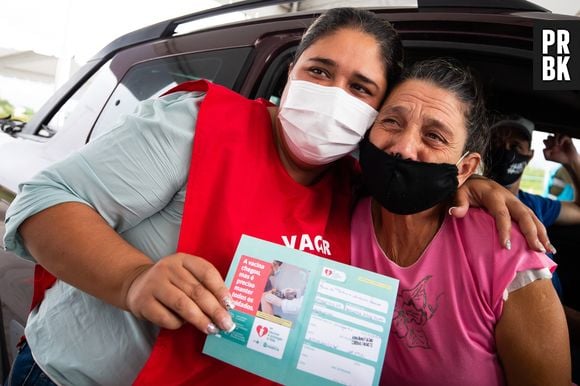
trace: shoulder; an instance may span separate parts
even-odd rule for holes
[[[495,222],[492,216],[488,214],[485,210],[477,208],[470,208],[467,214],[462,218],[457,218],[448,215],[440,233],[446,243],[457,244],[457,248],[462,248],[466,257],[467,261],[474,261],[479,264],[478,260],[484,259],[488,262],[497,255],[501,246],[497,236]]]
[[[143,140],[147,142],[164,144],[171,147],[185,141],[190,147],[193,136],[199,110],[199,104],[204,99],[204,94],[189,92],[175,92],[161,97],[148,99],[141,102],[133,113],[122,118],[115,127],[102,137],[112,136],[116,142],[121,141],[125,138],[129,142]]]
[[[143,116],[143,115],[162,116],[170,116],[177,119],[192,120],[196,117],[200,107],[200,103],[204,100],[206,94],[199,92],[176,92],[156,98],[153,98],[145,101],[140,104],[137,110],[137,114]]]
[[[510,234],[511,249],[507,250],[500,243],[494,218],[482,209],[475,208],[470,210],[463,219],[452,219],[452,223],[454,223],[462,243],[469,252],[468,254],[477,259],[486,259],[497,269],[492,272],[499,276],[507,273],[513,277],[517,271],[528,269],[538,269],[548,267],[549,260],[544,254],[534,251],[529,248],[526,240],[517,223],[512,222]]]
[[[484,265],[495,268],[488,272],[498,276],[513,275],[518,271],[528,269],[540,269],[548,266],[548,259],[542,254],[529,249],[526,241],[517,223],[512,222],[510,234],[511,247],[510,251],[502,246],[498,237],[497,229],[494,218],[484,210],[472,208],[463,219],[451,219],[453,227],[466,251],[469,259],[476,265]],[[484,259],[484,263],[477,260]]]
[[[539,195],[519,190],[518,193],[518,197],[521,201],[525,202],[527,201],[531,202],[546,201],[550,201],[552,200]]]
[[[531,207],[535,206],[554,207],[560,207],[560,201],[545,197],[536,194],[525,192],[520,190],[518,193],[518,197],[522,202]]]
[[[496,234],[495,220],[488,212],[483,209],[477,208],[470,208],[465,217],[461,218],[456,218],[450,215],[451,224],[462,233],[470,233],[475,232],[483,238],[487,238],[489,240],[496,238]]]
[[[470,209],[463,219],[452,218],[449,223],[453,228],[447,226],[447,233],[454,233],[455,239],[450,239],[456,243],[454,257],[458,261],[464,261],[465,267],[479,284],[479,288],[487,294],[489,303],[497,317],[501,314],[504,293],[519,272],[530,270],[537,270],[545,268],[553,269],[553,265],[545,255],[529,249],[526,241],[517,224],[512,222],[510,237],[512,249],[508,250],[501,245],[497,235],[497,230],[494,218],[482,209]]]
[[[464,218],[459,218],[451,217],[450,223],[459,235],[467,235],[472,237],[476,240],[486,241],[486,249],[492,253],[499,253],[505,250],[501,244],[498,237],[498,233],[495,220],[488,212],[483,209],[477,208],[470,208],[467,214]],[[517,248],[527,249],[527,243],[517,223],[512,221],[510,235],[510,239],[512,243],[512,249]]]
[[[518,193],[518,198],[526,205],[533,210],[534,213],[545,226],[549,226],[553,224],[560,212],[562,205],[560,201],[551,199],[538,195],[526,192],[520,190]]]

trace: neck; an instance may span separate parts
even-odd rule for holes
[[[390,260],[403,267],[408,267],[418,260],[437,232],[443,222],[445,211],[443,203],[420,213],[411,215],[398,215],[390,212],[383,208],[374,200],[372,200],[372,214],[374,229],[379,244],[386,255]]]
[[[517,196],[520,188],[521,178],[519,178],[516,182],[511,185],[506,187],[510,192]]]
[[[319,181],[323,174],[329,167],[330,165],[315,166],[301,165],[295,160],[293,158],[282,137],[282,126],[277,116],[278,108],[269,108],[268,110],[271,118],[273,135],[278,154],[284,167],[290,176],[298,183],[305,186],[312,185]]]

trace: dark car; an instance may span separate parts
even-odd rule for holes
[[[296,2],[251,0],[232,4],[159,23],[120,37],[104,48],[51,97],[35,116],[19,131],[11,133],[16,139],[0,146],[0,215],[3,219],[8,206],[16,194],[18,184],[48,165],[61,159],[111,128],[120,115],[132,112],[140,101],[157,97],[176,84],[193,79],[205,78],[228,87],[250,98],[262,97],[277,103],[286,80],[288,68],[302,33],[320,12],[311,5],[330,1]],[[534,91],[532,85],[533,27],[536,20],[579,19],[555,14],[524,0],[460,1],[418,0],[418,7],[398,8],[370,8],[395,25],[403,40],[407,62],[434,56],[452,56],[471,66],[484,82],[490,108],[495,110],[520,112],[536,123],[536,130],[565,133],[580,138],[580,91]],[[33,264],[3,251],[0,255],[0,382],[5,379],[25,324],[31,297]],[[552,239],[559,248],[558,257],[566,294],[580,293],[570,276],[579,271],[573,255],[577,250],[578,227],[561,227],[552,230]],[[240,15],[246,17],[260,13],[260,6],[270,16],[196,29],[196,25],[218,15]],[[578,297],[570,296],[564,300],[580,309]]]

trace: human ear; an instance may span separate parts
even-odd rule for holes
[[[464,158],[457,166],[458,168],[458,186],[462,186],[465,181],[472,175],[476,172],[477,169],[481,162],[481,155],[478,153],[468,153]]]

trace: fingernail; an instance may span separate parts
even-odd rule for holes
[[[546,251],[546,250],[543,245],[540,241],[537,241],[536,246],[537,244],[537,248],[542,252],[545,253]]]
[[[549,249],[552,254],[556,254],[557,252],[556,248],[550,243],[548,245]]]
[[[511,250],[511,240],[509,239],[508,238],[505,242],[505,247],[507,250]]]
[[[207,334],[211,335],[215,335],[219,333],[219,329],[212,323],[209,323],[206,330]]]
[[[457,207],[450,207],[448,211],[449,215],[453,216],[451,215],[453,215],[453,210]]]
[[[223,302],[226,308],[226,309],[231,310],[235,308],[235,305],[233,299],[228,295],[223,298]]]
[[[226,317],[222,319],[222,323],[221,323],[223,330],[227,332],[227,333],[231,333],[236,327],[235,323],[232,321],[231,317]]]

